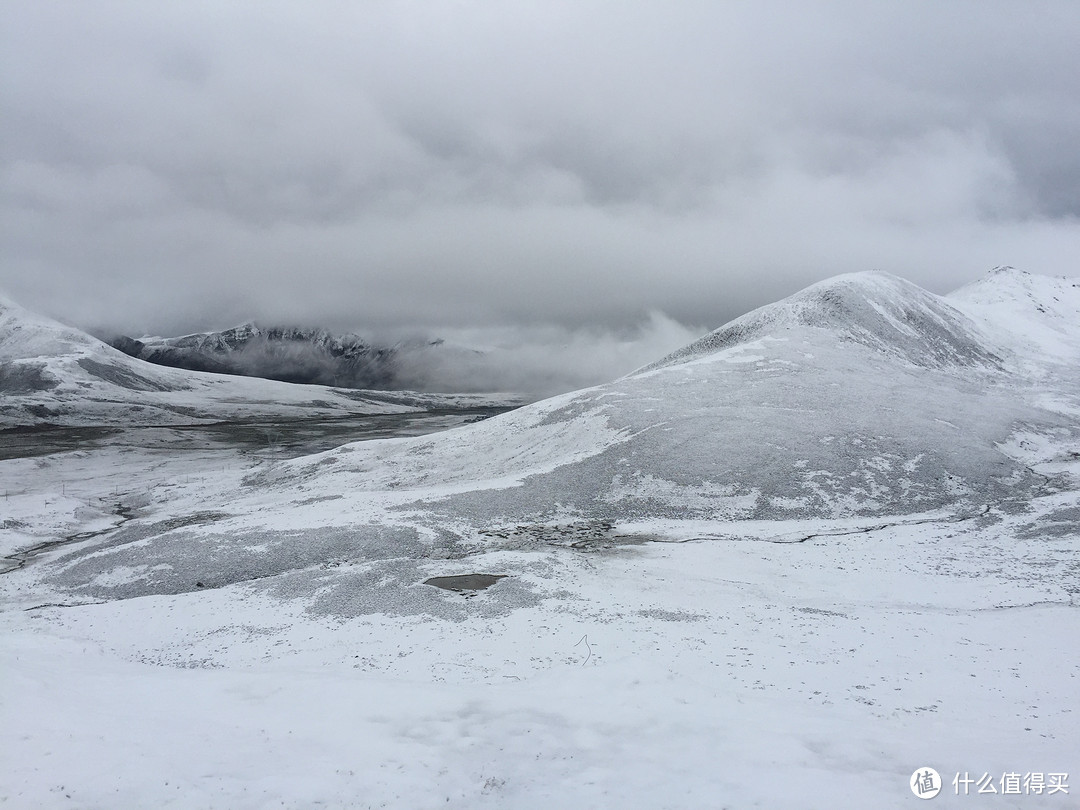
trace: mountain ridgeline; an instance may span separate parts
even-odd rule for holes
[[[399,361],[403,352],[420,349],[421,345],[402,344],[391,346],[373,344],[353,334],[337,336],[325,330],[283,327],[261,328],[251,322],[225,331],[194,334],[172,338],[145,337],[141,339],[119,336],[109,341],[113,347],[133,357],[167,367],[270,379],[286,382],[360,389],[389,390],[400,388]]]

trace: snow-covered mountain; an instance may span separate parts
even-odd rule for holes
[[[355,335],[336,336],[323,329],[281,328],[261,328],[252,322],[223,331],[200,333],[171,338],[146,336],[139,339],[122,336],[109,341],[112,346],[134,357],[168,367],[259,377],[289,382],[369,389],[392,387],[394,379],[394,347],[373,345]]]
[[[462,407],[492,403],[510,404],[511,397],[423,394],[404,391],[358,391],[161,367],[129,356],[80,331],[27,311],[8,299],[0,298],[0,428],[45,423],[57,425],[169,425],[240,419],[325,417],[352,414],[397,413],[444,407]]]
[[[478,350],[448,345],[442,340],[407,340],[385,345],[373,343],[355,334],[336,335],[322,328],[276,327],[263,328],[251,322],[230,329],[171,338],[146,336],[137,339],[121,335],[109,341],[112,346],[131,356],[162,366],[270,379],[288,382],[370,390],[431,389],[423,377],[423,368],[439,364],[460,365],[464,362],[476,363],[482,356]]]
[[[945,300],[965,313],[982,327],[988,339],[1001,347],[1010,364],[1011,371],[1022,377],[1063,377],[1065,386],[1074,378],[1080,357],[1080,279],[1043,276],[1008,267],[998,267],[981,279],[950,294]]]

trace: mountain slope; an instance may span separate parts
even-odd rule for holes
[[[866,272],[835,277],[815,284],[780,302],[762,307],[727,324],[686,347],[642,369],[646,371],[695,359],[763,337],[803,327],[829,330],[837,341],[857,343],[910,365],[931,368],[960,367],[997,367],[1001,360],[984,342],[974,323],[943,300],[909,282],[882,272]]]
[[[1080,279],[1042,276],[1009,267],[998,267],[981,279],[946,296],[944,300],[961,311],[978,324],[998,342],[1012,360],[1011,370],[1021,376],[1033,374],[1038,376],[1059,371],[1067,377],[1080,361]]]

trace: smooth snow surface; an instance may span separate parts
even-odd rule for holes
[[[946,778],[937,806],[1070,807],[1080,789],[1077,695],[1080,691],[1080,282],[1005,270],[943,298],[882,273],[841,276],[745,316],[634,375],[437,434],[360,442],[300,458],[121,442],[0,462],[3,489],[3,634],[0,799],[12,807],[809,808],[901,807],[917,803],[907,784],[915,768],[934,767]],[[30,334],[9,376],[43,404],[79,367],[54,358],[118,359],[55,331]],[[953,796],[953,774],[1070,773],[1068,794]],[[478,574],[489,588],[457,592],[424,584],[429,578]],[[171,382],[198,400],[200,375],[179,374]],[[63,406],[81,414],[74,390]]]

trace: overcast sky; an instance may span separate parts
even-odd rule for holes
[[[26,306],[87,328],[174,334],[254,319],[366,330],[558,327],[575,334],[632,335],[673,319],[693,333],[837,273],[878,268],[944,293],[1003,263],[1047,274],[1080,274],[1080,4],[1075,0],[836,2],[557,2],[67,2],[0,0],[1,289]]]

